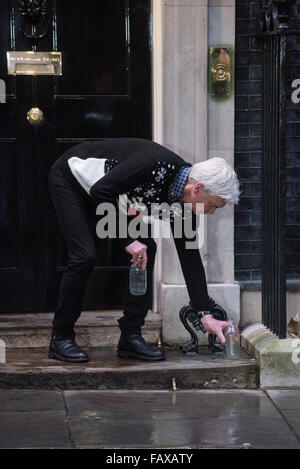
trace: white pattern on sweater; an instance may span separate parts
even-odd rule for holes
[[[105,172],[105,164],[106,158],[92,158],[82,159],[74,156],[68,159],[68,164],[72,173],[77,180],[90,196],[90,188],[100,179],[104,176]]]

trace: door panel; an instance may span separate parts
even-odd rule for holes
[[[0,177],[1,189],[0,212],[0,284],[5,294],[0,295],[0,312],[17,311],[47,311],[55,309],[60,281],[67,262],[67,252],[48,193],[47,178],[50,167],[61,154],[74,145],[88,139],[95,140],[110,137],[135,137],[152,138],[151,109],[150,0],[115,0],[109,3],[105,0],[70,0],[45,2],[46,21],[40,21],[32,27],[25,8],[22,22],[19,0],[0,1],[0,33],[2,49],[0,56],[0,78],[4,79],[7,87],[7,103],[0,105]],[[95,238],[98,253],[96,266],[88,284],[84,307],[90,309],[121,308],[128,275],[129,259],[125,251],[120,249],[116,240],[100,240]],[[6,50],[62,51],[62,76],[7,76]],[[26,118],[28,110],[36,105],[44,112],[44,119],[40,125],[34,126],[29,124]],[[21,28],[26,29],[26,34],[46,32],[45,36],[34,42],[22,35]],[[97,219],[92,217],[90,226],[95,226]]]
[[[64,51],[65,72],[59,81],[57,95],[128,95],[129,71],[129,42],[127,42],[127,35],[130,31],[128,6],[124,0],[105,1],[101,2],[100,16],[98,2],[92,1],[88,2],[89,15],[82,14],[82,1],[67,0],[63,2],[57,2],[57,35],[58,49]],[[68,23],[63,19],[68,18]]]

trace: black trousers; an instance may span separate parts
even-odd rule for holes
[[[49,186],[49,193],[53,203],[62,233],[68,249],[68,264],[63,276],[58,297],[58,302],[53,321],[53,333],[68,338],[74,338],[74,325],[81,313],[86,286],[96,261],[95,231],[96,227],[95,207],[91,202],[89,196],[81,191],[72,180],[72,176],[67,177],[58,165],[54,164],[50,171],[48,180]],[[146,316],[151,304],[152,294],[152,276],[156,250],[156,242],[150,238],[138,238],[139,241],[147,245],[147,291],[145,295],[135,296],[130,294],[128,281],[124,305],[123,315],[118,321],[121,331],[127,334],[140,334]],[[95,216],[94,226],[91,225],[91,215]],[[131,257],[128,253],[128,264],[129,266]]]

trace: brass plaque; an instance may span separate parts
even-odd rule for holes
[[[46,52],[24,51],[7,51],[7,59],[8,75],[62,75],[62,63],[61,52]]]
[[[209,85],[209,92],[211,97],[216,100],[225,100],[231,98],[233,91],[233,86],[234,80],[233,75],[234,71],[233,60],[233,48],[229,46],[213,46],[209,48]]]

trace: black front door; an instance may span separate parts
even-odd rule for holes
[[[142,137],[151,139],[151,23],[150,0],[34,0],[0,0],[0,33],[1,41],[0,64],[0,78],[6,83],[6,103],[0,103],[0,182],[1,186],[0,211],[0,312],[21,311],[49,311],[55,308],[60,280],[67,261],[66,248],[57,223],[55,213],[48,195],[47,178],[51,165],[66,149],[85,140],[95,140],[107,137]],[[120,249],[116,240],[98,240],[98,260],[87,289],[84,309],[120,308],[128,271],[128,255]],[[60,51],[62,55],[62,76],[8,75],[6,51]],[[27,119],[27,113],[33,106],[43,111],[43,119],[39,125],[33,125]]]

